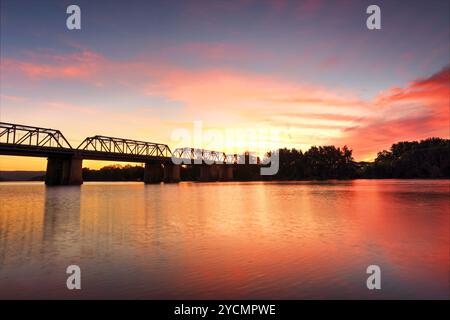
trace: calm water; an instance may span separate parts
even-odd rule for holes
[[[46,187],[39,183],[0,183],[0,298],[155,298],[159,299],[252,298],[294,299],[311,298],[449,298],[449,181],[368,181],[360,180],[347,182],[297,183],[183,183],[176,185],[146,185],[138,183],[86,183],[80,187]],[[380,265],[382,272],[382,291],[369,291],[366,287],[366,267],[372,264]],[[80,265],[82,272],[82,291],[66,290],[66,267],[71,264]]]

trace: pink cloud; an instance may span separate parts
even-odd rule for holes
[[[226,111],[230,113],[247,115],[252,114],[252,118],[257,121],[259,117],[264,118],[274,114],[296,110],[311,113],[311,109],[330,109],[338,107],[349,108],[364,104],[349,94],[334,92],[316,85],[309,85],[292,82],[270,76],[240,72],[232,70],[218,69],[212,69],[193,71],[175,69],[160,75],[156,82],[152,81],[147,85],[145,92],[149,95],[162,95],[176,101],[184,103],[192,112],[199,111],[213,114],[219,111]]]
[[[318,10],[324,5],[324,1],[322,0],[305,0],[300,6],[301,11],[306,14],[314,12]]]
[[[102,57],[90,51],[82,51],[80,52],[68,55],[44,54],[31,54],[29,60],[23,60],[8,58],[3,59],[2,63],[4,72],[6,77],[20,73],[30,78],[36,79],[45,78],[57,78],[80,79],[88,79],[94,75],[98,69],[98,65],[102,62]]]
[[[341,143],[351,144],[359,158],[371,158],[376,156],[376,152],[382,149],[388,149],[390,145],[398,141],[417,140],[435,136],[444,138],[448,138],[450,134],[449,130],[450,122],[449,114],[450,96],[450,68],[448,66],[430,77],[412,82],[404,88],[392,88],[379,95],[374,101],[373,107],[379,109],[380,115],[365,125],[358,125],[346,129],[344,136],[340,139]]]
[[[306,1],[299,2],[296,12],[299,19],[303,19],[310,18],[316,13],[322,9],[324,5],[324,1],[322,0],[304,0]]]
[[[319,65],[319,68],[322,70],[328,71],[335,68],[339,65],[339,59],[336,57],[330,57],[321,61]]]

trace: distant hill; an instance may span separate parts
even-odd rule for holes
[[[0,171],[0,181],[43,181],[45,177],[45,171]]]

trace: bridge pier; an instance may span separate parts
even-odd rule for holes
[[[160,163],[153,164],[149,163],[145,163],[144,174],[144,183],[147,184],[155,183],[159,183],[163,181],[163,169]]]
[[[66,158],[60,157],[49,157],[47,162],[47,166],[45,182],[46,185],[80,185],[83,183],[82,176],[82,159],[77,157]]]
[[[233,166],[226,164],[216,164],[208,165],[204,164],[200,166],[200,173],[197,181],[205,182],[220,181],[232,181],[234,176],[233,173]]]
[[[181,180],[180,175],[180,165],[170,164],[165,164],[164,167],[164,182],[169,183],[175,183],[180,181]]]
[[[211,181],[211,171],[209,166],[207,165],[202,164],[201,166],[200,164],[200,171],[199,175],[198,180],[202,182],[206,182]]]
[[[223,165],[215,164],[211,165],[210,164],[211,176],[211,181],[216,181],[220,180],[222,173]]]
[[[221,166],[221,170],[220,181],[232,181],[234,177],[233,172],[233,166],[228,164],[226,164]]]

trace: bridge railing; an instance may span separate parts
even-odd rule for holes
[[[171,150],[167,145],[163,144],[118,138],[96,135],[96,136],[86,138],[77,148],[79,150],[96,151],[100,152],[115,153],[126,154],[140,156],[169,157],[171,157]]]
[[[0,122],[0,143],[5,143],[15,145],[20,145],[40,147],[50,147],[72,149],[71,145],[59,130],[37,127],[15,124]]]

